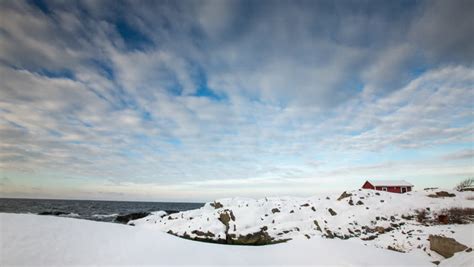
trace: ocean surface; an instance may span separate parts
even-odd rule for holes
[[[120,215],[125,215],[133,213],[159,211],[175,212],[201,208],[205,203],[150,202],[114,201],[69,200],[32,199],[22,199],[0,198],[0,212],[7,213],[25,213],[49,215],[53,215],[65,217],[71,217],[99,221],[114,222],[116,217]]]

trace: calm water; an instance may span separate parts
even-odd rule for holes
[[[113,222],[116,216],[120,215],[124,215],[137,212],[149,212],[162,210],[167,211],[182,211],[200,208],[205,203],[184,203],[162,202],[138,202],[116,201],[101,201],[79,200],[56,200],[34,199],[18,199],[0,198],[0,212],[11,213],[28,213],[37,214],[47,212],[52,212],[65,217],[72,217],[91,220]]]

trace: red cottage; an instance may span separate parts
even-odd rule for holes
[[[365,189],[371,189],[381,191],[385,191],[395,193],[404,193],[412,191],[412,189],[413,185],[403,180],[368,180],[363,184],[362,188]]]

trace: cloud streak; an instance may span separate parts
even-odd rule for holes
[[[1,195],[81,198],[205,200],[220,196],[243,194],[254,196],[277,194],[310,194],[314,191],[335,190],[357,185],[368,175],[383,178],[405,178],[423,186],[435,182],[447,185],[474,173],[472,166],[474,75],[472,45],[472,18],[464,15],[474,8],[470,1],[434,1],[404,4],[333,2],[319,1],[308,3],[216,1],[133,4],[127,1],[105,8],[106,2],[46,2],[43,7],[32,2],[15,1],[0,3],[0,167],[6,182]],[[443,26],[453,14],[459,27]],[[413,160],[420,163],[418,171],[413,166]]]

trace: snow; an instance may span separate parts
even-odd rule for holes
[[[412,184],[404,180],[368,180],[368,182],[374,186],[406,186],[410,187],[413,186]]]
[[[60,217],[31,215],[27,214],[0,214],[1,243],[0,266],[23,265],[45,266],[86,265],[200,265],[215,266],[232,265],[236,266],[249,265],[313,265],[364,266],[370,265],[433,266],[418,255],[403,254],[396,252],[364,246],[353,242],[315,238],[310,239],[296,238],[290,242],[264,246],[238,246],[211,244],[183,239],[145,227],[138,227]]]

